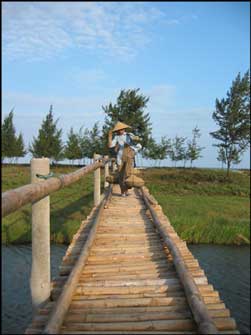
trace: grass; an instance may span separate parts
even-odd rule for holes
[[[51,235],[51,241],[55,243],[63,243],[68,244],[78,229],[82,220],[84,220],[91,210],[93,206],[93,173],[90,173],[79,181],[50,195],[50,202],[51,214],[50,219]],[[2,243],[7,244],[12,244],[31,243],[31,205],[26,205],[21,209],[9,215],[2,220]],[[28,166],[4,166],[2,168],[2,192],[11,189],[19,187],[24,185],[30,183],[30,170]],[[66,174],[74,171],[79,168],[73,167],[52,167],[51,170],[55,173],[62,174]]]
[[[250,244],[250,204],[249,197],[250,173],[244,173],[232,172],[227,180],[225,171],[209,169],[184,169],[162,168],[150,168],[142,171],[141,175],[150,191],[162,207],[164,212],[167,216],[181,238],[190,243],[238,244]]]
[[[197,169],[152,168],[140,171],[150,191],[160,204],[181,238],[191,243],[240,244],[250,244],[250,207],[249,195],[250,175],[249,171],[232,172],[228,180],[223,170],[203,169]],[[58,243],[69,243],[79,227],[81,220],[85,219],[93,206],[93,173],[91,173],[72,185],[54,193],[50,196],[51,212],[51,241]],[[4,218],[2,222],[2,243],[31,243],[31,205],[28,205]],[[11,189],[30,183],[30,171],[28,166],[4,166],[2,168],[2,192]],[[54,167],[50,170],[56,173],[66,174],[76,170],[76,167]]]

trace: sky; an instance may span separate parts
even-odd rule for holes
[[[48,112],[51,103],[59,126],[63,131],[63,139],[65,143],[71,126],[76,132],[82,126],[90,129],[97,120],[102,127],[105,115],[101,107],[115,102],[122,89],[140,89],[140,93],[150,98],[145,112],[150,114],[154,137],[158,142],[163,135],[173,139],[176,135],[192,139],[192,129],[196,126],[202,131],[198,144],[206,148],[201,153],[203,157],[195,162],[196,167],[221,167],[221,163],[217,161],[217,148],[212,145],[218,143],[208,134],[218,128],[212,118],[216,98],[223,99],[239,72],[243,75],[250,67],[250,2],[66,2],[11,2],[3,1],[2,6],[2,121],[14,107],[14,124],[18,134],[22,132],[26,147],[37,134],[42,122]],[[237,168],[249,168],[250,164],[249,155],[247,150]],[[29,162],[31,156],[27,156],[19,162]],[[162,165],[173,166],[168,159]]]

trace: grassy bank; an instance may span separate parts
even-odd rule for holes
[[[158,201],[178,233],[182,238],[189,242],[194,243],[241,244],[248,244],[250,240],[250,222],[249,195],[250,175],[248,171],[242,173],[236,172],[231,173],[230,180],[226,179],[225,172],[220,170],[198,169],[150,168],[142,171],[142,175],[150,191]],[[69,243],[73,235],[77,230],[81,222],[89,213],[93,205],[93,174],[91,173],[78,182],[51,195],[51,241],[58,243]],[[26,243],[31,241],[31,205],[28,205],[3,219],[2,224],[2,243]],[[2,192],[11,189],[30,183],[30,171],[28,166],[2,166]],[[52,172],[65,174],[74,171],[77,167],[53,167]]]
[[[79,227],[81,220],[85,219],[93,206],[93,173],[90,173],[78,182],[54,193],[50,196],[51,220],[51,241],[58,243],[69,243]],[[9,215],[2,220],[2,242],[7,244],[20,243],[30,243],[31,239],[31,205],[27,205],[16,212]],[[15,166],[2,166],[2,192],[30,183],[30,171],[29,167],[23,166]],[[75,171],[77,167],[52,167],[51,169],[54,173],[63,174],[69,173]]]
[[[208,169],[192,169],[155,168],[142,170],[142,175],[150,191],[160,204],[181,238],[191,243],[239,244],[250,244],[250,206],[249,195],[250,175],[249,171],[239,172],[232,172],[228,180],[225,171]]]

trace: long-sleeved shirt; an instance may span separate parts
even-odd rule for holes
[[[117,164],[120,165],[124,147],[125,144],[127,144],[137,153],[142,147],[140,143],[135,144],[132,139],[134,135],[130,133],[125,133],[122,135],[115,135],[110,146],[111,149],[117,145],[118,145],[117,158]]]

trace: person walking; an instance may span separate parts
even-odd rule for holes
[[[116,162],[117,162],[119,177],[119,183],[121,191],[121,196],[125,197],[129,195],[128,191],[128,187],[125,182],[127,178],[131,176],[132,172],[133,172],[134,158],[136,154],[142,147],[140,143],[136,143],[140,141],[139,137],[134,135],[131,133],[127,133],[125,130],[132,127],[122,122],[117,122],[114,128],[108,132],[108,144],[109,148],[114,148],[117,156]],[[114,138],[112,138],[112,134],[115,132]]]

